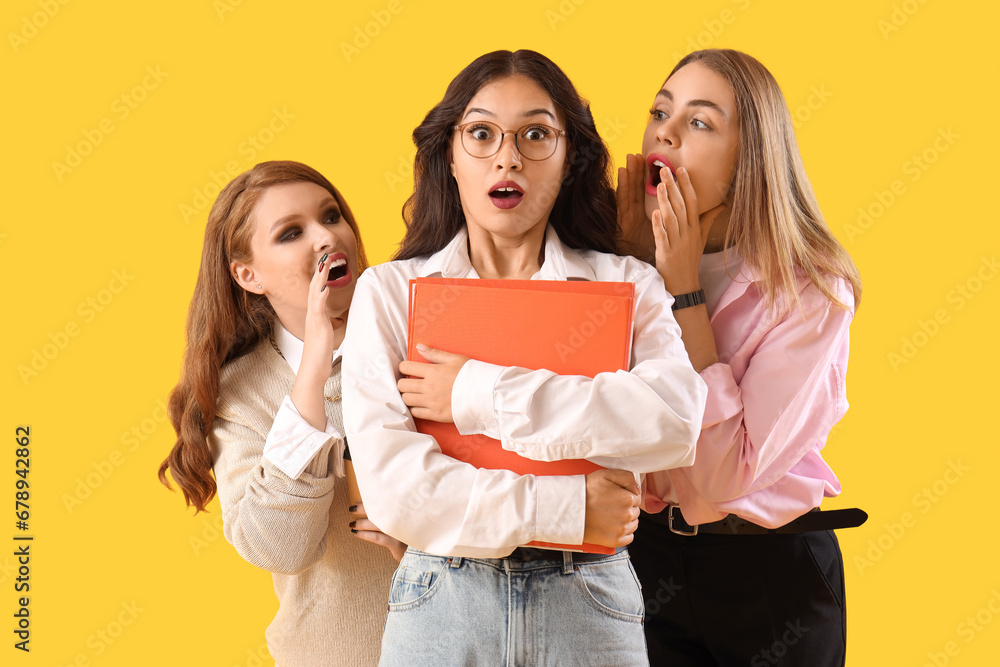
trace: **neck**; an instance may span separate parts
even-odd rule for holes
[[[539,271],[544,260],[544,245],[546,224],[539,224],[518,237],[501,237],[480,228],[469,227],[469,257],[473,266],[480,278],[499,279],[529,279]]]
[[[279,315],[278,319],[282,326],[290,333],[301,341],[305,341],[305,334],[306,326],[304,317],[300,318],[295,318]],[[339,349],[344,339],[346,332],[347,310],[337,316],[330,318],[334,324],[333,337],[333,350]]]
[[[730,218],[728,205],[712,222],[706,241],[704,252],[709,253],[721,252],[726,246],[725,244]]]

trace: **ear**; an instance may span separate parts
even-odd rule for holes
[[[230,273],[234,279],[245,291],[256,294],[263,294],[263,288],[259,287],[258,280],[251,265],[245,263],[233,261],[230,265]]]

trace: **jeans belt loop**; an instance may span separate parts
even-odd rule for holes
[[[450,567],[456,569],[461,567],[463,561],[463,557],[449,557],[448,562]]]
[[[568,551],[563,551],[563,565],[562,574],[572,574],[575,570],[573,560],[573,556],[572,552]]]
[[[670,505],[667,507],[668,517],[668,527],[670,531],[678,535],[685,536],[694,536],[698,534],[698,525],[692,526],[687,523],[680,511],[679,505]],[[679,525],[675,528],[675,521]]]

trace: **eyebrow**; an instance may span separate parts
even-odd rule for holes
[[[697,99],[687,101],[687,106],[713,109],[719,113],[724,119],[728,120],[728,115],[723,108],[716,103],[709,100]],[[663,97],[672,102],[674,101],[672,93],[666,89],[662,89],[658,92],[656,97]]]
[[[555,114],[548,110],[543,108],[539,108],[523,112],[520,116],[527,118],[538,115],[546,115],[554,121],[556,120]],[[470,108],[463,117],[463,119],[475,112],[491,117],[495,117],[496,115],[488,110],[481,108]]]
[[[269,231],[270,234],[278,228],[287,223],[297,220],[303,216],[296,214],[289,214],[291,215],[284,216],[274,221]],[[332,204],[336,205],[339,211],[339,205],[334,197],[327,197],[319,203],[318,209],[322,210]]]

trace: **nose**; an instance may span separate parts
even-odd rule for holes
[[[495,164],[498,170],[521,169],[521,156],[517,148],[516,141],[516,134],[512,132],[503,134],[500,147],[494,158]]]
[[[656,130],[656,137],[659,141],[671,146],[676,146],[679,142],[679,136],[677,132],[674,118],[669,118],[660,123]]]
[[[318,252],[326,252],[334,248],[336,241],[336,237],[331,227],[326,225],[318,224],[316,232],[313,239],[314,249]]]

